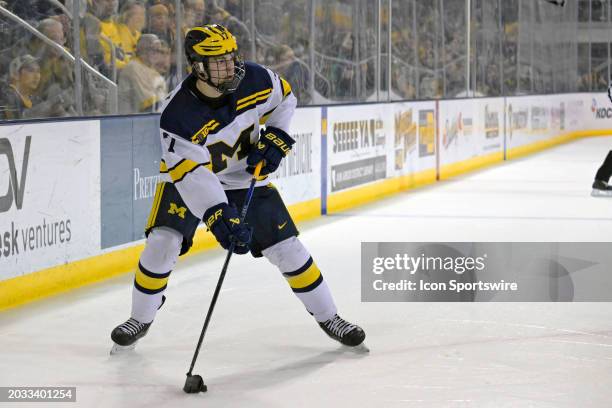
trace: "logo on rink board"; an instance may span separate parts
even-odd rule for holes
[[[380,119],[365,120],[342,122],[337,122],[333,124],[333,153],[337,153],[347,151],[351,151],[385,145],[384,122]]]
[[[292,147],[291,151],[281,163],[278,169],[270,175],[270,179],[277,179],[306,174],[313,173],[313,135],[311,131],[306,133],[292,133],[291,136],[295,141],[295,143]]]
[[[601,107],[600,109],[597,105],[597,101],[593,97],[592,102],[591,110],[595,116],[596,119],[611,119],[612,117],[612,108],[608,107],[608,108]]]
[[[495,110],[490,109],[489,105],[485,105],[484,113],[485,127],[485,136],[487,139],[494,138],[498,137],[500,133],[499,131],[500,127],[500,123],[499,112]]]
[[[433,156],[435,153],[435,119],[434,110],[420,110],[418,115],[419,119],[419,131],[418,129],[419,136],[418,140],[419,148],[419,157]]]
[[[25,189],[28,163],[31,143],[31,136],[27,136],[26,138],[22,165],[20,170],[20,174],[18,174],[15,157],[13,151],[10,141],[6,138],[0,138],[0,157],[4,155],[8,158],[9,174],[8,191],[2,196],[0,196],[0,213],[9,211],[14,201],[18,210],[22,208]]]
[[[356,186],[381,179],[386,178],[386,156],[376,156],[378,157],[369,158],[333,166],[331,168],[331,191],[333,192]]]

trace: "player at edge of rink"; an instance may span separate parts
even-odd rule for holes
[[[160,170],[162,180],[157,187],[152,209],[145,230],[147,241],[139,260],[133,285],[131,317],[112,331],[111,337],[114,343],[112,353],[134,347],[136,342],[146,334],[165,299],[164,294],[169,277],[179,257],[189,251],[198,223],[202,220],[223,248],[227,249],[235,242],[234,253],[241,254],[251,253],[254,257],[265,257],[280,270],[292,290],[327,335],[346,346],[355,347],[363,343],[366,334],[360,327],[339,317],[328,285],[309,252],[298,238],[298,231],[276,188],[269,182],[268,175],[276,170],[295,142],[287,133],[297,102],[289,83],[272,71],[255,63],[242,61],[238,54],[236,38],[222,25],[211,24],[190,29],[186,34],[184,48],[192,73],[170,93],[161,107],[160,132],[162,151]],[[241,208],[255,167],[262,160],[263,165],[245,221],[241,223],[237,208]],[[260,131],[260,123],[266,127]]]

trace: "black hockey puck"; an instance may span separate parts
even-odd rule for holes
[[[194,375],[188,374],[183,389],[185,393],[192,393],[207,392],[207,387],[204,383],[203,378],[199,375]]]

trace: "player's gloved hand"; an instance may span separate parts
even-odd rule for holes
[[[255,145],[247,157],[247,171],[253,175],[256,165],[264,159],[264,163],[260,175],[266,175],[275,171],[279,166],[281,161],[289,152],[292,146],[295,142],[285,131],[275,127],[269,126],[261,130],[259,140]]]
[[[230,206],[226,203],[221,203],[207,209],[204,214],[203,221],[224,249],[229,249],[231,242],[236,241],[233,252],[239,254],[246,254],[249,250],[249,244],[251,239],[252,231],[250,227],[245,223],[241,222],[238,212],[235,207]]]

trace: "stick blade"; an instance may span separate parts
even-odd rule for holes
[[[185,393],[192,394],[203,392],[207,392],[207,387],[204,383],[203,378],[199,375],[195,375],[187,374],[185,384],[183,390]]]

